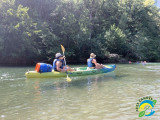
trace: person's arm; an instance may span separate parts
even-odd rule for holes
[[[57,61],[56,64],[56,69],[60,72],[65,72],[65,70],[60,68],[60,66],[63,64],[59,61]]]
[[[93,59],[92,62],[93,63],[96,65],[97,63],[96,59]]]
[[[95,58],[94,60],[93,58],[92,63],[96,64],[95,65],[95,67],[93,68],[97,68],[97,64],[98,64]]]
[[[100,69],[104,67],[102,64],[96,63],[98,62],[94,59],[93,58],[92,63],[96,64],[95,65],[95,68],[98,69]]]

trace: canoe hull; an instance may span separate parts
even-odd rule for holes
[[[85,67],[77,68],[77,70],[73,72],[68,72],[69,77],[80,76],[90,75],[99,74],[111,72],[115,70],[116,66],[117,65],[106,65],[108,66],[104,66],[106,67],[102,69],[89,69],[88,71],[87,67]],[[25,76],[28,78],[51,78],[62,77],[66,77],[66,73],[53,71],[51,72],[39,73],[35,71],[29,71],[25,73]]]

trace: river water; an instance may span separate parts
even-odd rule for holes
[[[138,116],[139,112],[136,111],[136,102],[143,97],[150,96],[157,101],[155,108],[155,114],[149,117],[145,116],[142,118],[148,120],[146,119],[156,120],[160,119],[160,63],[150,63],[146,65],[138,64],[118,64],[116,70],[110,73],[97,75],[80,77],[76,77],[72,78],[72,82],[68,83],[65,80],[65,78],[39,79],[25,79],[24,73],[28,70],[34,70],[34,67],[0,67],[0,120],[137,120],[141,119]]]

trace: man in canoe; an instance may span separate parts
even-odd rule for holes
[[[64,59],[65,55],[64,57],[61,53],[56,53],[55,58],[53,62],[53,70],[61,72],[71,71],[75,71],[68,66],[65,66]]]
[[[101,64],[97,63],[96,59],[95,58],[96,56],[93,52],[92,54],[91,52],[90,57],[91,58],[87,59],[87,64],[89,68],[94,69],[100,69],[105,67]]]

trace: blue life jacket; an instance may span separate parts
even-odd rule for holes
[[[56,61],[57,62],[58,61],[62,62],[62,64],[60,68],[63,69],[64,64],[64,60],[56,59],[54,59],[53,64],[53,70],[57,71]]]
[[[88,68],[89,67],[95,67],[95,64],[93,63],[92,62],[93,59],[96,59],[94,58],[89,58],[87,61]]]

